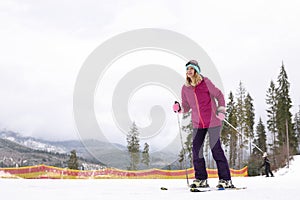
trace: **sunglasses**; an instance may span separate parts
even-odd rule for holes
[[[190,61],[184,66],[193,65],[199,67],[198,64],[198,63],[191,61]]]

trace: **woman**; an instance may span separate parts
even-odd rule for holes
[[[209,187],[207,182],[208,174],[207,175],[205,160],[203,156],[203,145],[207,132],[209,135],[210,146],[213,157],[217,164],[219,180],[217,187],[230,188],[234,187],[232,183],[228,163],[221,146],[220,137],[222,125],[222,121],[225,117],[225,103],[224,96],[220,90],[207,78],[200,74],[200,68],[197,61],[191,60],[186,65],[186,83],[183,85],[181,94],[182,96],[182,104],[183,112],[186,113],[191,109],[192,113],[193,135],[193,146],[192,150],[193,156],[193,162],[195,173],[195,179],[190,187]],[[173,107],[174,112],[181,112],[181,108],[179,103],[175,103]]]

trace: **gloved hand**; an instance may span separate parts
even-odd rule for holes
[[[178,103],[176,100],[173,106],[173,111],[176,113],[181,113],[182,111],[179,101]]]
[[[225,107],[221,106],[217,109],[216,116],[216,117],[222,121],[225,119],[226,109]]]

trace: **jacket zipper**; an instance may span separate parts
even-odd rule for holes
[[[203,126],[203,129],[205,125],[204,124],[201,114],[199,107],[199,105],[196,93],[196,88],[194,88],[194,97],[196,102],[196,106],[198,111],[199,118]]]

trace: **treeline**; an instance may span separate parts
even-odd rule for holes
[[[260,167],[262,163],[262,153],[267,152],[272,163],[271,165],[274,170],[285,165],[289,156],[298,153],[300,129],[300,110],[293,115],[290,110],[292,106],[292,102],[289,93],[290,85],[286,71],[283,62],[276,83],[272,80],[269,87],[266,91],[266,102],[267,106],[266,111],[266,124],[264,124],[260,116],[258,116],[258,122],[255,128],[255,109],[253,105],[253,99],[250,93],[247,91],[242,82],[240,82],[235,95],[230,90],[227,102],[226,120],[239,131],[238,132],[224,121],[221,136],[222,143],[231,168],[239,169],[247,165],[249,168],[249,175],[257,175],[261,173]],[[185,150],[180,151],[179,158],[182,163],[184,157],[183,152],[186,152],[189,163],[188,167],[192,167],[192,158],[191,154],[192,142],[192,127],[191,123],[181,128],[188,134],[184,146]],[[204,145],[204,150],[207,163],[207,167],[216,168],[215,163],[211,155],[208,140]],[[182,118],[189,119],[189,113]]]

